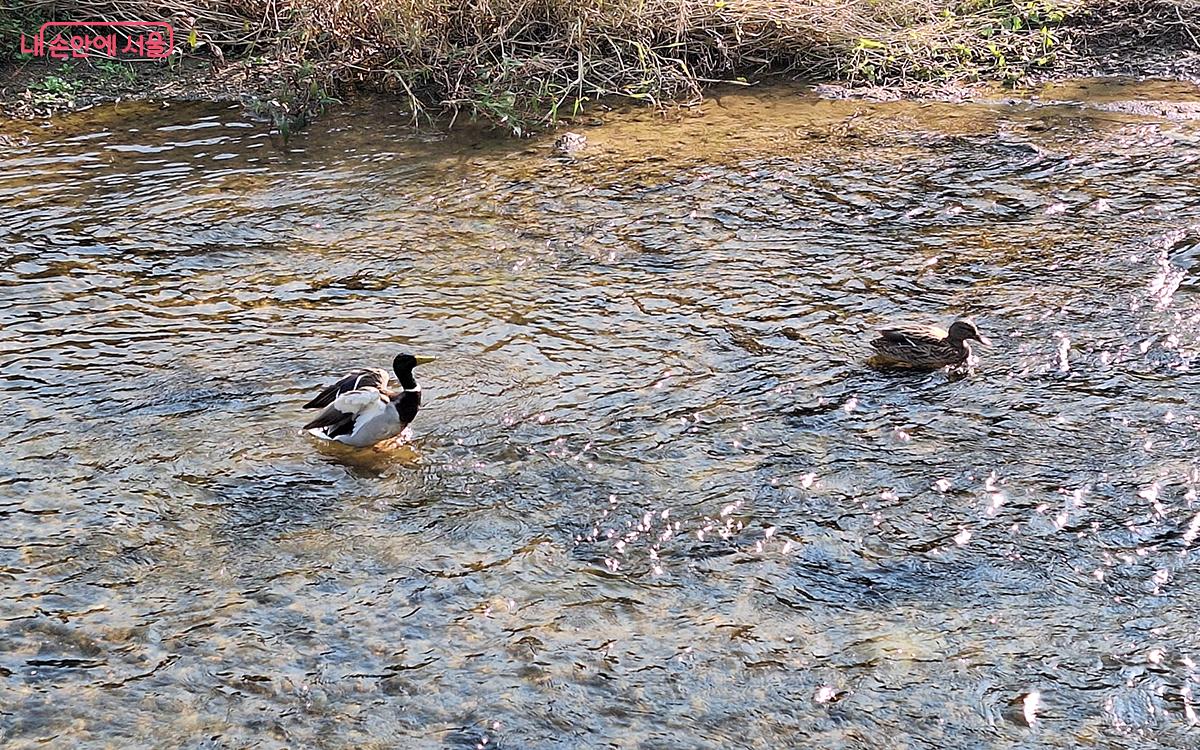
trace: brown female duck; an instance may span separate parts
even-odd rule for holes
[[[954,322],[947,331],[935,326],[903,325],[879,330],[879,337],[870,343],[876,351],[871,363],[882,366],[932,370],[965,364],[971,353],[967,340],[974,340],[987,345],[988,341],[970,320],[961,319]]]

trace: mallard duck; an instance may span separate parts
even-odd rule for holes
[[[939,369],[943,367],[960,365],[966,362],[971,353],[967,340],[975,340],[986,345],[990,343],[978,330],[972,321],[963,319],[953,322],[948,331],[935,326],[904,325],[880,330],[879,335],[871,344],[877,353],[872,359],[875,364],[918,369]]]
[[[393,368],[402,390],[389,389],[390,375],[381,368],[366,368],[354,370],[323,390],[303,407],[324,409],[321,413],[302,428],[318,437],[357,447],[367,447],[399,435],[415,418],[421,403],[421,390],[412,373],[415,366],[433,361],[433,357],[400,354],[393,360]]]

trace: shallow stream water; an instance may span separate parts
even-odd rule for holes
[[[1191,89],[1095,83],[1058,105],[827,101],[793,88],[725,92],[698,109],[664,119],[646,109],[608,114],[575,159],[554,157],[543,142],[412,130],[398,111],[368,104],[328,116],[283,146],[235,106],[121,106],[60,120],[0,154],[0,746],[16,748],[1037,748],[1197,748],[1200,739],[1200,123],[1112,102],[1200,99]],[[348,366],[383,366],[400,350],[440,357],[417,371],[426,396],[409,445],[380,451],[329,451],[298,434],[304,401]],[[970,375],[888,375],[863,367],[871,328],[895,319],[947,323],[969,313],[993,340]]]

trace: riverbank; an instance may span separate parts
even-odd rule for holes
[[[1060,79],[1112,74],[1200,81],[1200,0],[1151,0],[1134,4],[1115,0],[925,0],[916,3],[893,0],[853,3],[806,0],[784,4],[771,0],[659,0],[627,6],[595,0],[585,2],[496,0],[478,7],[438,0],[402,0],[332,7],[312,0],[293,3],[285,16],[273,0],[187,3],[74,2],[52,14],[56,19],[165,20],[175,26],[180,53],[171,63],[45,63],[17,53],[20,33],[50,18],[39,3],[0,15],[5,67],[0,74],[0,110],[7,117],[35,118],[123,99],[193,99],[238,100],[267,117],[285,134],[337,102],[367,91],[399,97],[414,120],[480,120],[523,134],[550,126],[617,98],[661,106],[695,104],[716,83],[750,84],[778,77],[824,82],[846,95],[970,98],[982,86],[1039,84]]]

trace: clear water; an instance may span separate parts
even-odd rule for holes
[[[1200,569],[1200,123],[1090,106],[1087,99],[1192,97],[1147,86],[1088,92],[1073,105],[824,102],[791,88],[730,93],[666,121],[646,110],[609,114],[574,162],[549,156],[549,143],[412,132],[393,109],[364,105],[324,119],[283,148],[236,108],[214,105],[108,108],[59,122],[0,154],[0,364],[5,411],[0,437],[0,744],[6,747],[371,748],[1195,748],[1200,741]],[[346,367],[384,365],[400,350],[439,356],[418,372],[427,397],[409,446],[379,451],[329,451],[298,434],[304,400]],[[894,319],[945,322],[970,313],[995,342],[969,377],[889,376],[863,367],[871,327]]]

